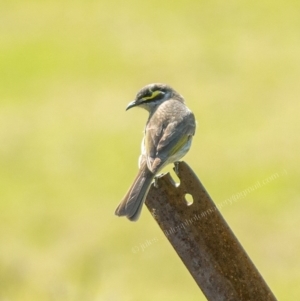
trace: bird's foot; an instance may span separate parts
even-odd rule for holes
[[[174,170],[177,176],[179,175],[179,163],[181,162],[177,161],[175,162],[174,163]]]
[[[158,182],[159,178],[163,177],[165,174],[163,173],[160,174],[155,176],[154,179],[154,187],[157,188],[159,187]]]

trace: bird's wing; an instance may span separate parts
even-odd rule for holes
[[[149,126],[146,130],[145,141],[145,145],[147,161],[148,168],[154,173],[157,173],[159,169],[166,161],[170,157],[177,153],[187,142],[195,132],[195,119],[192,113],[179,120],[176,120],[166,125],[159,128]]]

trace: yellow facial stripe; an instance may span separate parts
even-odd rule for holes
[[[152,91],[152,95],[143,97],[142,99],[143,101],[147,101],[153,99],[154,98],[162,92],[157,90],[153,92]]]

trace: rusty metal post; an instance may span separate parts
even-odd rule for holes
[[[180,184],[176,186],[169,173],[157,180],[158,188],[152,186],[147,196],[146,205],[200,288],[209,301],[217,301],[221,300],[232,301],[276,301],[275,297],[258,271],[233,233],[197,177],[189,166],[184,162],[179,162],[178,167],[178,176],[180,180]],[[185,200],[186,193],[192,195],[193,203],[189,206]]]

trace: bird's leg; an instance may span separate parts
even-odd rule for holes
[[[174,163],[174,168],[175,166],[174,170],[177,176],[178,176],[179,172],[179,163],[181,162],[177,161],[175,162]]]

